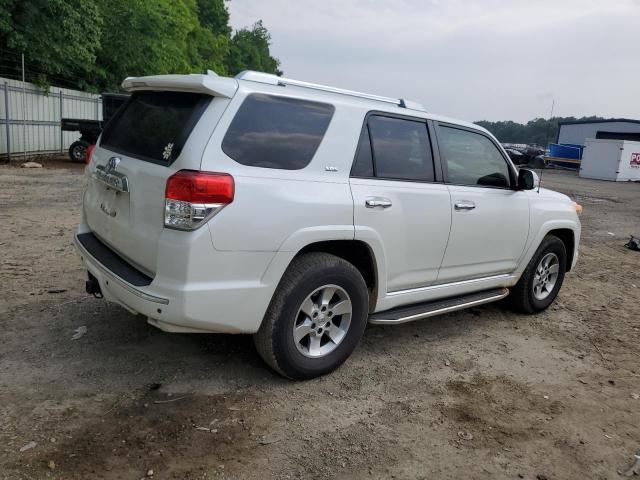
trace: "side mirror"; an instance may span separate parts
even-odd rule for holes
[[[518,190],[533,190],[539,187],[539,177],[534,171],[526,169],[520,169],[518,176]]]

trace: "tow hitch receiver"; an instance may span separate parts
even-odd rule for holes
[[[87,293],[92,295],[97,298],[103,298],[103,297],[99,283],[95,277],[90,273],[88,271],[88,279],[85,283],[85,288]]]

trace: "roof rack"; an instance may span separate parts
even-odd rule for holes
[[[244,71],[235,76],[236,79],[256,82],[279,86],[285,86],[289,85],[323,91],[338,94],[378,101],[395,105],[404,108],[425,111],[424,107],[420,103],[407,100],[381,96],[359,92],[318,84],[291,79],[261,72],[251,71]]]

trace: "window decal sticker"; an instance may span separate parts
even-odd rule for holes
[[[164,160],[167,160],[171,157],[174,144],[175,143],[168,143],[164,148],[162,156]]]

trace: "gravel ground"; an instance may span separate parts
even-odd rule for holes
[[[0,439],[0,479],[203,479],[207,478],[432,479],[616,479],[640,451],[640,254],[623,248],[628,234],[640,234],[640,184],[618,184],[579,179],[574,173],[549,171],[542,176],[545,186],[567,193],[585,206],[579,267],[568,276],[559,297],[549,310],[537,316],[520,316],[495,304],[397,327],[369,327],[360,346],[344,367],[328,376],[303,383],[288,382],[271,372],[259,359],[248,336],[165,334],[119,307],[83,294],[84,273],[72,247],[72,236],[79,217],[83,168],[52,160],[41,170],[0,166],[0,252]],[[79,326],[88,329],[80,339],[71,340]]]

